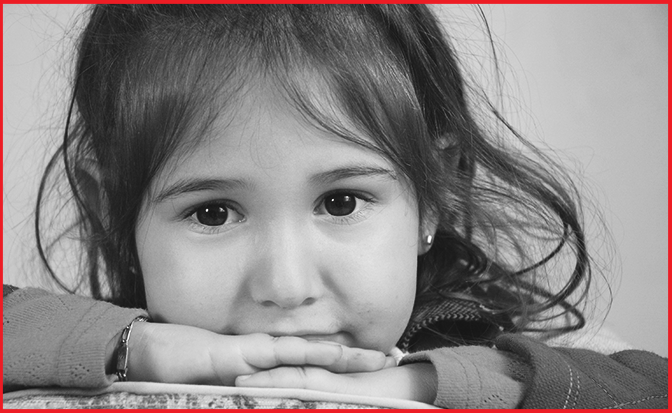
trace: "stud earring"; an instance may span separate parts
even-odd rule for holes
[[[433,235],[427,235],[424,240],[426,245],[430,245],[432,244],[434,239]]]

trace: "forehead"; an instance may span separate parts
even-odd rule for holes
[[[219,175],[229,178],[256,177],[270,183],[279,170],[286,179],[290,173],[307,175],[345,166],[367,167],[394,170],[390,162],[375,149],[374,141],[361,132],[343,116],[325,94],[314,93],[310,103],[331,119],[337,118],[341,132],[352,135],[360,142],[356,143],[344,138],[334,131],[321,127],[292,104],[282,91],[267,82],[260,82],[239,93],[234,102],[228,102],[202,135],[193,137],[188,149],[178,153],[169,160],[156,182],[155,188],[192,175],[211,176]]]

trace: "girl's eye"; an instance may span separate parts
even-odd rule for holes
[[[199,223],[208,226],[219,226],[225,224],[228,218],[227,208],[223,206],[217,205],[207,205],[201,207],[197,209],[195,213],[195,217]]]
[[[338,224],[353,224],[361,221],[367,218],[377,202],[372,198],[363,194],[344,191],[342,192],[333,192],[323,197],[315,209],[315,214],[324,216],[332,222]]]
[[[216,229],[225,225],[241,222],[245,221],[245,217],[239,213],[232,207],[225,204],[214,203],[212,204],[206,204],[198,207],[190,213],[189,218],[194,224],[202,228]]]
[[[357,206],[357,202],[356,197],[350,194],[335,194],[329,196],[325,198],[324,202],[324,206],[327,213],[334,216],[344,216],[349,215],[354,212]]]

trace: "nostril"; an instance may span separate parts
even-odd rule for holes
[[[316,298],[312,297],[308,297],[310,298],[305,299],[302,305],[312,305],[316,300]]]
[[[261,301],[261,305],[265,307],[278,307],[284,309],[289,309],[298,307],[311,305],[316,302],[316,298],[312,297],[308,297],[301,302],[290,300],[276,300],[278,301],[270,300]]]

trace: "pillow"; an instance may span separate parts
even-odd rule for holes
[[[98,389],[45,388],[22,390],[3,394],[3,409],[22,408],[149,408],[206,408],[241,409],[312,408],[319,409],[352,408],[362,409],[371,408],[392,408],[415,409],[437,408],[434,406],[418,402],[386,398],[346,395],[309,390],[296,389],[252,388],[155,383],[143,382],[117,382],[106,388]]]

